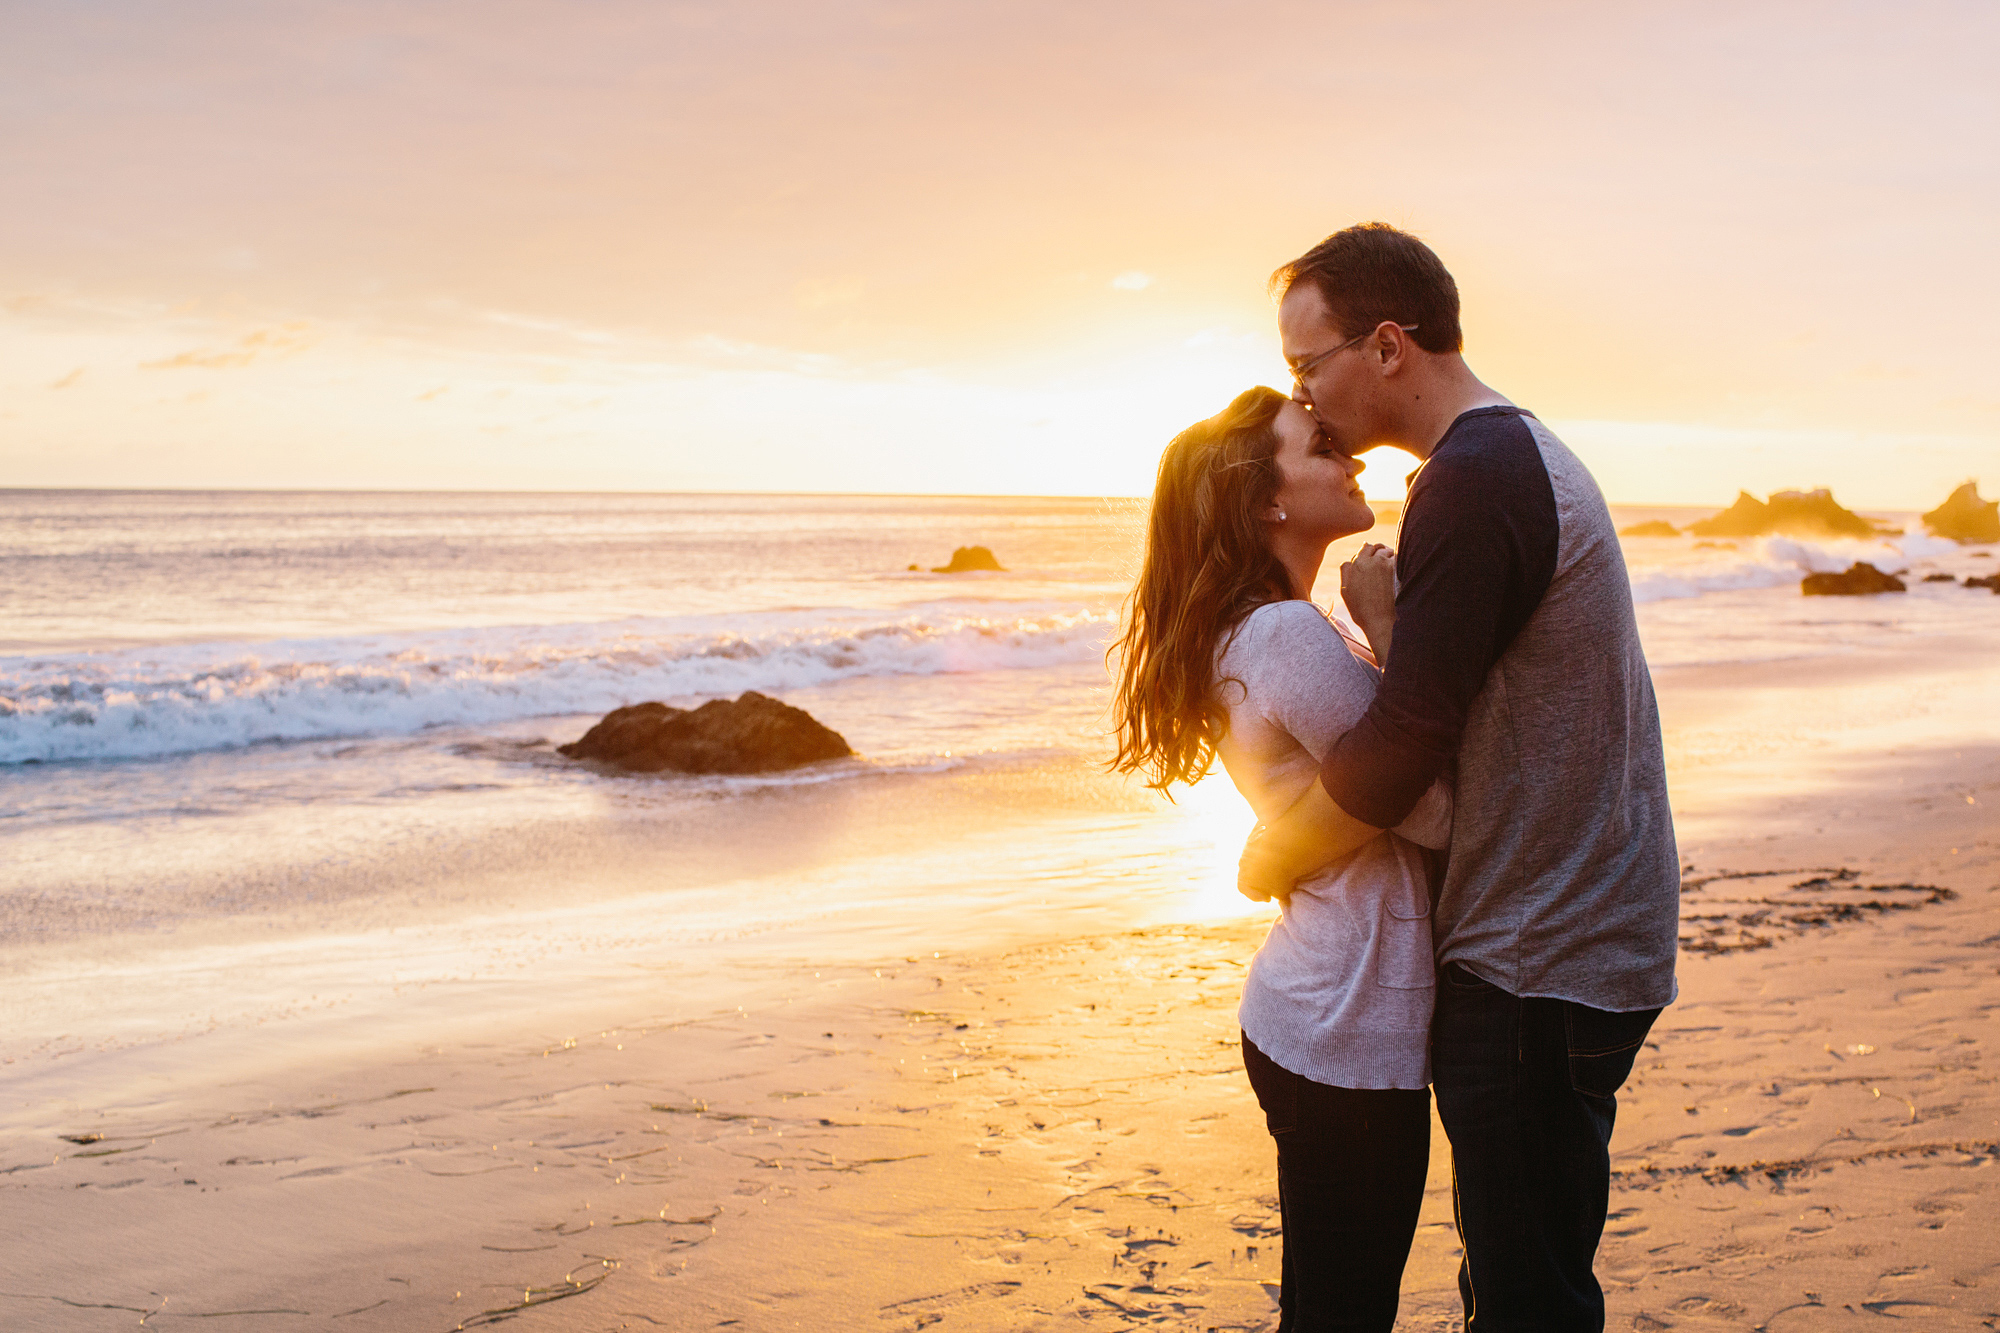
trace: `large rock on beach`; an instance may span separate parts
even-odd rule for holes
[[[2000,542],[2000,501],[1982,501],[1978,493],[1976,481],[1968,481],[1955,489],[1941,506],[1922,515],[1922,521],[1934,535],[1963,543]]]
[[[1855,562],[1847,571],[1836,573],[1816,573],[1807,575],[1802,582],[1802,594],[1808,596],[1845,595],[1866,595],[1889,592],[1904,593],[1907,588],[1901,579],[1881,571],[1868,562]]]
[[[1777,534],[1813,538],[1877,536],[1881,531],[1873,522],[1839,505],[1826,488],[1809,491],[1782,491],[1771,494],[1766,503],[1742,491],[1732,506],[1710,518],[1692,523],[1686,531],[1701,537],[1751,537]]]
[[[1662,520],[1653,520],[1630,525],[1617,531],[1620,537],[1673,537],[1679,535],[1678,530],[1671,524]]]
[[[1967,576],[1964,581],[1964,586],[1971,588],[1987,588],[1996,594],[2000,594],[2000,573],[1982,576]]]
[[[978,571],[990,571],[1005,572],[992,551],[982,545],[955,548],[948,565],[931,568],[932,573],[956,573]]]
[[[605,763],[636,772],[675,771],[694,774],[744,774],[768,772],[846,757],[853,753],[844,738],[802,710],[750,690],[735,700],[713,700],[689,711],[653,701],[613,710],[576,742],[556,748],[567,757]]]

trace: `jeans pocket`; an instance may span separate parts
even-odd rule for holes
[[[1564,1002],[1564,1019],[1571,1087],[1583,1095],[1599,1098],[1612,1098],[1630,1073],[1639,1050],[1661,1010],[1653,1009],[1621,1013],[1599,1010],[1573,1002]]]
[[[1481,978],[1461,963],[1453,962],[1443,965],[1440,974],[1446,986],[1453,991],[1469,994],[1484,992],[1497,992],[1499,988]]]

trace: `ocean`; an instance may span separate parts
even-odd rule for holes
[[[150,759],[347,738],[401,736],[589,714],[644,698],[687,700],[895,678],[953,676],[984,711],[1016,685],[1099,664],[1142,544],[1143,502],[1129,499],[670,495],[0,492],[0,765]],[[1656,665],[1749,660],[1837,651],[1856,634],[1948,631],[1968,603],[1934,587],[1893,603],[1798,600],[1800,575],[1868,558],[1884,568],[1980,569],[1952,543],[1909,534],[1879,542],[1627,540],[1626,554],[1650,658]],[[939,740],[962,721],[949,709],[906,718],[875,756],[943,755]],[[1002,553],[1007,573],[935,574],[955,545],[980,543]],[[1705,510],[1619,509],[1620,524],[1661,516],[1684,523]],[[1373,538],[1394,539],[1391,506]]]
[[[661,993],[676,1006],[724,993],[716,959],[754,971],[758,949],[811,957],[1001,942],[1006,937],[1245,909],[1228,890],[1229,868],[1250,816],[1222,779],[1172,803],[1104,775],[1107,647],[1143,541],[1144,503],[1131,499],[827,496],[0,491],[0,957],[17,1000],[0,1061],[54,1082],[16,1102],[24,1113],[103,1086],[110,1052],[169,1080],[197,1037],[206,1061],[277,1059],[271,1035],[312,1025],[360,1043],[407,1023],[435,1036],[442,1007],[467,1020],[556,1013],[555,994],[678,978]],[[1911,535],[1857,543],[1630,538],[1625,545],[1647,653],[1655,668],[1813,658],[2000,625],[2000,599],[1921,579],[2000,563],[1919,533],[1913,515],[1885,515]],[[555,755],[608,708],[655,698],[683,706],[755,689],[803,707],[850,740],[853,760],[757,778],[613,777]],[[1798,578],[1860,559],[1912,573],[1905,596],[1802,599]],[[1006,572],[931,573],[970,543],[992,548]],[[1686,522],[1709,511],[1618,507],[1617,520]]]

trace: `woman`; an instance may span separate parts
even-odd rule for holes
[[[1330,542],[1371,528],[1375,518],[1355,480],[1364,464],[1337,451],[1308,412],[1272,389],[1258,387],[1172,440],[1161,459],[1142,571],[1130,603],[1115,708],[1119,737],[1118,770],[1144,772],[1156,788],[1200,780],[1217,756],[1262,821],[1277,817],[1314,781],[1329,748],[1366,711],[1391,645],[1394,614],[1393,556],[1372,543],[1342,569],[1343,596],[1375,652],[1353,643],[1308,599]],[[1297,884],[1250,967],[1240,1011],[1245,1065],[1277,1146],[1282,1226],[1281,1330],[1390,1329],[1422,1197],[1429,1147],[1428,1034],[1434,990],[1425,848],[1444,848],[1450,828],[1451,791],[1439,783],[1404,824]]]

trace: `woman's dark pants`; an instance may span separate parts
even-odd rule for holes
[[[1464,1253],[1459,1276],[1467,1328],[1478,1333],[1602,1331],[1605,1303],[1592,1269],[1608,1206],[1610,1140],[1616,1109],[1615,1096],[1660,1010],[1614,1013],[1563,1000],[1515,997],[1453,963],[1440,974],[1432,1041],[1433,1084],[1453,1154],[1454,1208]]]
[[[1242,1041],[1245,1066],[1277,1146],[1282,1252],[1279,1333],[1316,1333],[1320,1330],[1390,1330],[1395,1322],[1401,1278],[1421,1207],[1429,1154],[1430,1118],[1428,1090],[1355,1090],[1317,1083],[1277,1066],[1245,1036]]]

